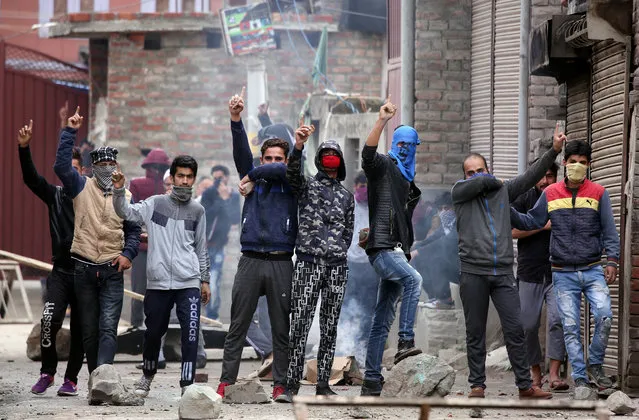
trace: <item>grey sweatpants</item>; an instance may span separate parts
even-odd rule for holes
[[[551,279],[544,279],[544,283],[519,282],[519,291],[521,311],[521,319],[526,338],[527,358],[529,366],[541,365],[544,360],[539,338],[540,321],[543,304],[546,303],[546,310],[548,337],[546,345],[547,356],[553,360],[563,361],[566,355],[562,325],[557,306],[555,293]]]
[[[274,385],[285,386],[288,363],[288,347],[290,322],[289,317],[290,309],[293,265],[291,260],[263,259],[243,255],[240,259],[232,290],[231,321],[228,332],[225,339],[222,372],[220,382],[234,384],[237,378],[244,342],[258,304],[259,297],[265,294],[271,325],[271,330],[273,345],[273,363],[272,368]]]

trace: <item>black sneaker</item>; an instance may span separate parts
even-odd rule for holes
[[[415,347],[415,344],[413,339],[409,340],[400,340],[398,343],[398,351],[394,358],[394,364],[396,364],[408,357],[417,355],[422,353],[421,349]]]
[[[316,395],[320,396],[334,396],[339,395],[336,393],[332,390],[327,382],[318,382],[316,386]]]
[[[605,374],[602,365],[592,365],[587,368],[587,373],[590,380],[601,390],[611,388],[613,384],[612,380]]]
[[[368,380],[364,380],[361,389],[361,396],[380,396],[382,389],[382,383],[377,381]]]
[[[575,387],[590,387],[590,383],[585,379],[581,378],[579,378],[575,380]]]

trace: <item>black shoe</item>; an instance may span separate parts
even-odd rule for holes
[[[601,390],[610,388],[613,386],[613,382],[610,377],[606,376],[604,371],[601,365],[592,365],[587,368],[587,373],[590,380]]]
[[[364,380],[361,389],[361,396],[380,396],[382,389],[382,383],[380,382],[369,380]]]
[[[394,358],[394,364],[396,364],[408,357],[417,355],[422,353],[421,349],[415,347],[415,344],[413,339],[409,340],[400,340],[398,343],[398,351]]]
[[[585,379],[581,378],[579,378],[575,380],[575,387],[590,387],[590,383]]]
[[[196,360],[196,369],[202,369],[206,367],[207,363],[207,358],[202,356],[198,356]]]
[[[331,390],[331,389],[328,383],[324,382],[318,382],[316,386],[316,395],[320,396],[334,396],[338,395],[338,394]]]
[[[166,369],[166,361],[164,360],[162,361],[158,361],[157,369]],[[138,369],[142,370],[144,367],[144,363],[140,363],[135,366]]]

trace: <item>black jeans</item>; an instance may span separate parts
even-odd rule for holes
[[[182,364],[180,386],[184,387],[192,384],[195,376],[200,320],[200,307],[201,293],[199,288],[186,288],[188,289],[158,290],[147,289],[144,301],[144,308],[146,329],[143,356],[143,371],[146,376],[156,375],[157,365],[162,339],[168,328],[172,307],[176,305],[176,312],[181,328],[181,354]]]
[[[508,354],[515,375],[517,387],[522,390],[529,389],[532,384],[526,350],[525,337],[520,315],[520,305],[518,289],[514,275],[478,275],[462,272],[460,279],[460,294],[463,306],[466,324],[467,355],[469,368],[469,382],[472,387],[480,387],[485,388],[486,332],[486,326],[489,304],[491,298],[498,313],[502,327]]]
[[[221,382],[234,384],[238,374],[242,351],[248,329],[256,309],[259,297],[266,294],[273,344],[273,373],[274,385],[285,386],[288,363],[288,347],[290,322],[289,318],[290,308],[293,266],[290,258],[286,260],[270,260],[244,256],[240,258],[232,290],[231,319],[230,327],[225,340]]]
[[[110,262],[102,265],[91,265],[76,261],[74,276],[74,284],[81,320],[83,343],[86,354],[89,373],[102,364],[112,364],[117,348],[117,330],[123,303],[123,273],[117,271],[117,267],[113,267]]]
[[[144,295],[146,291],[147,280],[146,276],[147,262],[147,251],[140,251],[132,263],[131,274],[131,285],[132,291]],[[131,325],[134,327],[141,327],[144,323],[144,303],[135,299],[131,299]]]
[[[56,336],[63,324],[66,313],[67,306],[71,305],[71,318],[70,322],[71,342],[69,357],[65,374],[66,378],[77,384],[77,377],[83,363],[84,356],[80,318],[74,291],[74,279],[73,272],[64,270],[54,266],[46,281],[46,294],[41,323],[41,339],[40,343],[42,357],[41,374],[55,375],[57,370],[58,358],[56,347]]]

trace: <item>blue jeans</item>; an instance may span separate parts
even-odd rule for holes
[[[377,274],[381,279],[378,292],[377,303],[375,310],[367,349],[365,379],[375,381],[381,381],[381,364],[383,357],[384,348],[390,328],[394,320],[397,302],[401,294],[402,300],[400,309],[399,332],[400,341],[410,340],[414,339],[414,325],[421,289],[422,276],[408,263],[405,254],[391,250],[383,250],[368,257]]]
[[[220,292],[220,283],[223,270],[224,256],[224,250],[217,248],[209,248],[210,266],[210,277],[211,299],[206,308],[206,316],[213,319],[219,319],[219,311],[221,303]]]
[[[558,308],[562,321],[564,333],[564,339],[569,361],[571,365],[573,379],[587,379],[583,350],[580,333],[580,309],[582,292],[590,305],[591,313],[595,321],[595,329],[589,349],[588,365],[599,365],[603,363],[611,327],[613,314],[611,308],[610,292],[605,280],[602,266],[597,266],[588,270],[568,272],[553,272],[553,281],[557,299]]]
[[[83,341],[89,373],[102,364],[112,364],[117,348],[117,329],[123,305],[123,272],[118,272],[116,267],[111,266],[110,262],[99,266],[76,262],[74,273],[74,286],[80,315]]]

